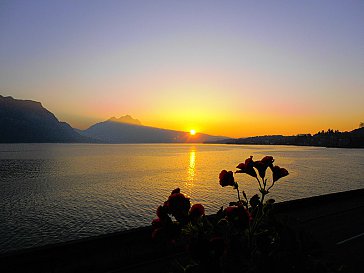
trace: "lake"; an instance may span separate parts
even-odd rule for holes
[[[173,189],[180,186],[182,192],[190,196],[192,203],[201,203],[205,206],[207,214],[211,214],[236,199],[236,192],[230,187],[223,188],[219,185],[218,176],[222,169],[234,170],[237,165],[251,155],[257,160],[268,154],[275,158],[275,164],[288,169],[290,175],[278,181],[269,196],[279,201],[294,199],[360,188],[364,187],[364,149],[347,149],[283,146],[215,145],[194,144],[127,144],[123,145],[99,144],[0,144],[0,252],[71,240],[148,225],[155,217],[155,209],[166,200]],[[241,190],[245,190],[249,196],[257,192],[257,183],[253,178],[243,174],[236,174],[236,179]]]

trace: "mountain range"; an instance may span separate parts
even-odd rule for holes
[[[193,135],[187,132],[157,128],[143,125],[138,119],[134,119],[129,115],[122,116],[118,118],[114,117],[102,122],[97,123],[85,130],[73,129],[68,123],[59,121],[54,114],[42,106],[40,102],[29,100],[20,100],[9,97],[0,96],[0,143],[215,143],[238,144],[256,144],[312,146],[337,147],[350,148],[364,148],[364,126],[349,132],[342,132],[331,130],[319,132],[313,135],[309,134],[290,136],[275,135],[271,136],[259,136],[234,139],[221,136],[213,136],[201,133]]]
[[[74,129],[68,123],[59,121],[54,114],[49,111],[39,102],[28,100],[20,100],[9,97],[0,96],[0,143],[30,143],[34,142],[41,143],[69,143],[73,142],[78,143],[177,143],[196,143],[210,141],[217,141],[226,137],[215,136],[199,133],[193,136],[186,132],[157,128],[143,125],[139,120],[133,118],[129,115],[123,116],[119,118],[113,117],[107,120],[93,125],[85,130]]]
[[[215,136],[199,133],[192,136],[190,133],[179,131],[164,129],[147,126],[139,125],[138,120],[134,120],[130,121],[131,117],[129,116],[125,116],[118,119],[114,118],[96,124],[83,131],[79,131],[80,134],[103,142],[112,143],[184,143],[197,142],[216,141],[225,137]]]
[[[41,103],[29,100],[18,100],[11,97],[4,97],[0,95],[0,143],[40,143],[47,142],[51,143],[62,142],[68,143],[73,142],[89,142],[92,140],[87,137],[83,136],[78,133],[67,123],[61,122],[49,111],[43,107]]]

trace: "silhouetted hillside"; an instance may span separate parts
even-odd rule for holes
[[[348,148],[364,148],[364,128],[359,128],[349,132],[341,132],[337,130],[335,131],[331,129],[324,131],[319,132],[315,135],[307,134],[303,134],[292,136],[275,135],[259,136],[243,138],[233,139],[228,139],[223,141],[219,141],[218,143],[235,144],[247,144],[270,145],[286,145],[309,146],[329,147]]]
[[[98,123],[83,131],[82,134],[89,137],[97,139],[103,142],[112,143],[177,143],[200,142],[211,141],[225,138],[223,137],[218,137],[205,134],[197,134],[192,136],[188,133],[184,132],[139,125],[122,122],[123,119],[118,119],[112,118],[106,121]],[[130,116],[126,116],[133,120]]]
[[[350,132],[353,136],[364,137],[364,127],[363,127],[356,129]]]
[[[74,131],[70,125],[64,122],[60,122],[55,116],[41,105],[41,103],[29,100],[18,100],[11,97],[4,97],[0,95],[0,143],[26,143],[37,142],[41,143],[46,142],[90,142],[90,139],[81,135]]]

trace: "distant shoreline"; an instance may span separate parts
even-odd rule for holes
[[[317,133],[313,135],[309,134],[302,134],[293,136],[273,135],[258,136],[252,137],[218,140],[209,142],[209,143],[232,144],[262,145],[283,145],[306,146],[318,147],[337,148],[364,148],[364,127],[362,127],[349,132],[345,132],[335,131],[330,129],[326,131],[322,131]]]
[[[260,146],[258,145],[264,146],[262,145],[271,146],[287,146],[306,147],[313,147],[330,148],[334,148],[353,149],[363,149],[364,147],[354,147],[356,146],[350,147],[331,146],[307,145],[291,144],[269,144],[251,143],[204,143],[207,144],[216,144],[235,145],[251,145]]]
[[[182,144],[191,145],[195,144],[214,145],[239,145],[239,146],[243,145],[264,146],[286,146],[305,147],[309,147],[332,148],[355,149],[363,149],[364,146],[335,146],[313,145],[305,145],[285,143],[246,143],[224,142],[139,142],[131,143],[133,142],[123,143],[97,142],[4,142],[0,142],[0,145],[4,144],[5,145],[28,144],[79,144],[108,145],[136,145],[141,144],[139,145],[156,144]]]

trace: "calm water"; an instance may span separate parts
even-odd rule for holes
[[[236,198],[235,192],[231,188],[220,188],[218,181],[218,174],[222,169],[235,170],[235,166],[251,155],[257,160],[267,154],[276,157],[276,164],[286,168],[290,171],[290,175],[277,183],[270,196],[279,201],[287,200],[364,187],[364,149],[334,149],[303,147],[272,146],[195,145],[163,144],[114,145],[74,144],[0,144],[0,252],[97,235],[150,224],[155,215],[155,208],[166,200],[171,190],[177,187],[190,196],[192,202],[204,204],[208,213],[214,213],[221,205],[225,206]],[[237,178],[241,188],[249,194],[254,194],[258,188],[254,179],[243,174],[237,174]]]

